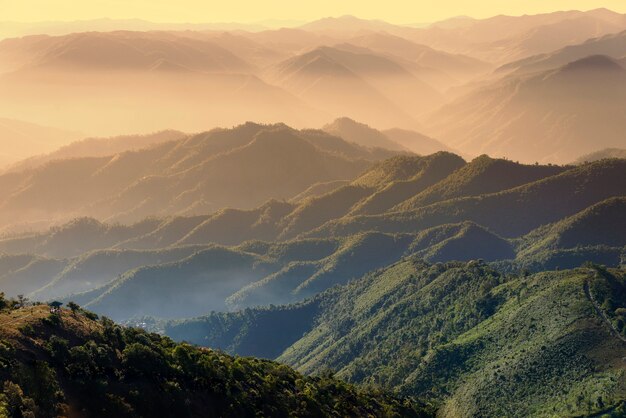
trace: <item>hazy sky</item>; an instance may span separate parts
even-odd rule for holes
[[[486,17],[498,14],[516,15],[575,9],[586,10],[602,7],[626,13],[626,0],[420,0],[388,0],[384,1],[364,0],[224,0],[217,1],[213,0],[0,0],[0,21],[19,21],[26,22],[60,20],[77,20],[107,17],[114,18],[136,18],[164,22],[254,22],[270,19],[314,20],[321,17],[349,14],[364,18],[385,20],[395,23],[413,23],[430,22],[464,14],[476,17]]]

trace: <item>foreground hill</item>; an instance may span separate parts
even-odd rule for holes
[[[359,282],[330,290],[302,304],[257,309],[211,316],[167,325],[166,332],[175,338],[223,348],[232,352],[276,358],[309,373],[331,367],[337,375],[350,381],[381,385],[426,398],[439,405],[439,416],[543,416],[547,412],[559,416],[582,415],[623,410],[624,404],[626,338],[622,329],[626,278],[623,271],[585,268],[558,272],[544,272],[529,276],[504,275],[480,262],[436,264],[431,265],[412,257],[370,275]]]
[[[539,73],[510,75],[499,81],[478,88],[436,111],[427,123],[431,134],[460,151],[474,154],[485,153],[495,156],[505,156],[527,162],[550,162],[569,163],[582,154],[605,148],[622,146],[626,106],[626,70],[615,60],[605,55],[591,55]]]
[[[423,408],[381,393],[368,392],[329,377],[306,377],[283,365],[268,361],[249,358],[231,357],[209,349],[199,349],[186,344],[176,344],[167,338],[140,330],[120,327],[109,320],[88,312],[63,310],[52,315],[46,305],[17,309],[3,298],[0,319],[1,353],[3,389],[0,398],[3,413],[9,416],[115,416],[119,417],[162,416],[276,416],[430,416]]]
[[[0,175],[0,180],[4,193],[0,201],[0,226],[5,227],[14,224],[87,215],[96,216],[102,219],[132,221],[155,215],[207,213],[225,207],[251,208],[271,198],[290,198],[319,182],[351,179],[375,161],[393,155],[392,151],[367,149],[319,131],[297,131],[282,125],[261,125],[249,123],[230,129],[219,129],[167,142],[145,149],[124,152],[112,155],[55,160],[34,168]]]

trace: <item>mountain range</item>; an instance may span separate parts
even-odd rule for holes
[[[209,214],[144,218],[133,224],[108,224],[84,217],[43,232],[17,234],[0,240],[0,251],[4,251],[0,281],[8,295],[25,294],[38,299],[69,298],[119,321],[145,315],[173,318],[198,315],[204,312],[301,301],[338,284],[343,284],[413,254],[431,262],[480,259],[497,263],[500,269],[515,271],[576,267],[588,260],[612,266],[621,264],[624,256],[623,189],[624,159],[603,160],[578,166],[526,165],[482,156],[468,163],[454,154],[441,152],[425,157],[402,155],[374,164],[352,180],[328,192],[291,201],[272,200],[252,209],[225,209]],[[207,134],[213,147],[218,147],[217,134],[240,137],[243,130],[266,132],[261,125],[246,125],[231,131],[219,131]],[[314,138],[326,138],[334,145],[338,139],[319,132],[307,132]],[[283,127],[273,128],[291,135],[303,135]],[[351,144],[351,151],[363,149]]]
[[[0,41],[0,216],[0,417],[190,416],[547,417],[617,417],[626,415],[626,149],[626,16],[604,9],[479,19],[459,17],[431,24],[401,25],[343,15],[271,30],[255,25],[170,24],[106,19],[66,24],[1,25],[0,32],[28,35]]]
[[[92,154],[75,158],[52,160],[40,165],[0,175],[0,182],[5,192],[0,208],[3,227],[27,228],[31,225],[42,225],[42,211],[49,222],[81,216],[95,216],[113,221],[137,221],[147,216],[186,214],[203,214],[226,207],[251,208],[271,198],[286,199],[293,197],[315,183],[349,179],[376,161],[394,155],[393,151],[363,147],[320,131],[310,130],[296,131],[284,125],[262,125],[250,123],[230,129],[219,129],[158,144],[150,147],[103,156],[92,146]]]
[[[584,154],[621,145],[623,91],[606,87],[624,84],[615,73],[609,81],[599,67],[609,72],[625,65],[624,39],[625,16],[603,9],[582,12],[571,11],[521,17],[499,16],[488,19],[456,19],[420,28],[359,19],[353,17],[329,18],[298,27],[256,31],[234,30],[104,30],[97,24],[92,31],[52,35],[36,35],[0,40],[0,114],[46,126],[67,126],[102,137],[173,129],[185,132],[201,132],[209,126],[236,126],[251,120],[267,124],[286,123],[299,129],[323,126],[327,121],[344,117],[364,121],[377,130],[395,132],[414,131],[470,158],[484,153],[526,162],[567,163]],[[46,152],[80,138],[70,137],[63,143],[36,153]],[[600,54],[615,62],[599,64]],[[577,75],[566,69],[579,68]]]

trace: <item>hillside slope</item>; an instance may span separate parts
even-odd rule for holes
[[[369,275],[361,281],[330,290],[303,304],[252,310],[229,314],[216,314],[194,320],[172,323],[165,330],[171,336],[249,354],[269,355],[309,373],[331,367],[340,376],[351,381],[381,385],[429,399],[440,407],[439,416],[544,416],[546,412],[556,415],[585,415],[622,408],[626,399],[625,367],[622,359],[626,353],[626,337],[616,334],[622,310],[626,279],[623,271],[578,269],[558,272],[544,272],[529,276],[504,275],[480,262],[426,264],[415,256]]]
[[[120,327],[111,321],[88,312],[64,310],[52,315],[46,305],[17,309],[3,298],[0,319],[1,352],[3,389],[0,395],[0,403],[3,415],[50,417],[73,415],[101,417],[179,416],[183,417],[210,416],[324,416],[330,415],[349,416],[429,416],[430,412],[420,406],[380,393],[367,392],[327,376],[318,378],[306,377],[283,365],[258,359],[233,357],[208,349],[195,348],[187,344],[176,344],[167,338],[140,330]]]

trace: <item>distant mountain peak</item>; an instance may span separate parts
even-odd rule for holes
[[[593,55],[571,62],[562,67],[561,71],[564,72],[596,71],[621,72],[625,72],[624,68],[620,64],[610,57],[605,55]]]

